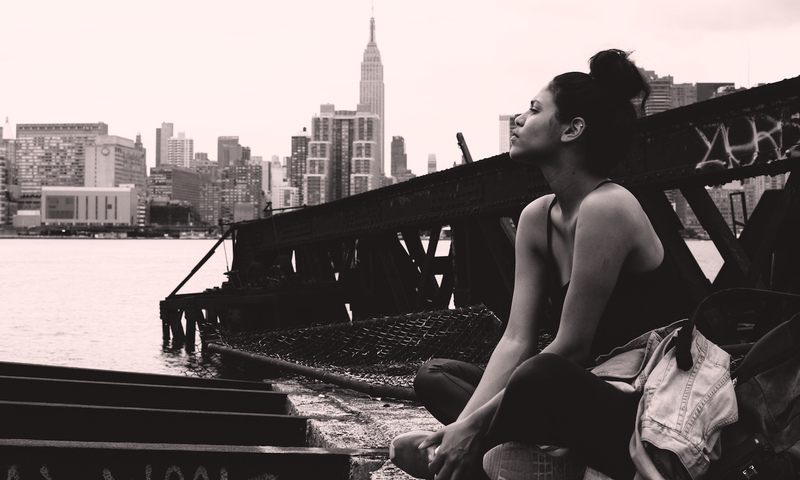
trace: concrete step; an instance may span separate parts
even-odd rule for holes
[[[372,409],[386,410],[378,400],[346,395],[333,403],[328,391],[287,392],[283,384],[279,392],[267,383],[193,378],[0,362],[0,478],[96,478],[106,480],[116,478],[226,478],[367,480],[405,477],[375,476],[388,459],[385,425],[374,423]],[[399,415],[406,418],[410,410],[404,409]]]

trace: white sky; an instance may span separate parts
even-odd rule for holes
[[[334,103],[337,109],[355,109],[359,94],[360,64],[368,39],[372,0],[239,0],[215,1],[135,0],[1,0],[0,5],[0,126],[8,115],[10,123],[106,122],[111,134],[133,139],[140,132],[147,151],[148,167],[155,164],[155,130],[165,121],[194,140],[195,151],[207,152],[216,161],[216,138],[223,135],[238,135],[241,143],[266,160],[290,155],[290,136],[309,126],[321,103]],[[428,153],[436,153],[440,170],[461,159],[455,137],[461,131],[475,160],[499,154],[498,115],[524,111],[533,95],[556,74],[571,70],[588,71],[588,58],[599,50],[612,47],[635,51],[633,57],[639,66],[682,83],[730,81],[744,87],[800,76],[800,0],[538,0],[374,0],[377,42],[384,67],[385,99],[386,171],[392,135],[402,135],[406,140],[409,168],[418,175],[426,172]]]

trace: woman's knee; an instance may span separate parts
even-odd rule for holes
[[[443,396],[450,398],[461,399],[464,395],[468,399],[480,381],[483,370],[475,365],[460,361],[448,359],[432,359],[421,366],[414,380],[414,388],[419,398],[429,398]]]
[[[532,357],[524,362],[514,371],[509,380],[507,386],[507,391],[514,391],[519,389],[540,391],[562,385],[571,376],[569,372],[577,368],[582,368],[570,360],[556,354],[542,353]]]
[[[422,392],[426,392],[434,388],[443,370],[443,365],[448,361],[445,359],[431,359],[420,366],[414,379],[413,386],[418,395]]]

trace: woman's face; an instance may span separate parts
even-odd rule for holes
[[[515,118],[515,127],[512,131],[510,142],[510,157],[516,160],[535,159],[550,155],[560,146],[560,123],[556,117],[556,107],[550,90],[546,87],[537,94],[531,102],[530,108]]]

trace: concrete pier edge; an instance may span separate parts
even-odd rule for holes
[[[313,447],[358,449],[363,450],[362,454],[352,455],[350,480],[408,480],[413,478],[395,467],[388,459],[388,444],[394,436],[413,430],[436,430],[442,426],[418,402],[371,396],[345,388],[307,379],[283,378],[277,381],[270,381],[274,390],[288,395],[290,413],[309,418],[308,445]]]

